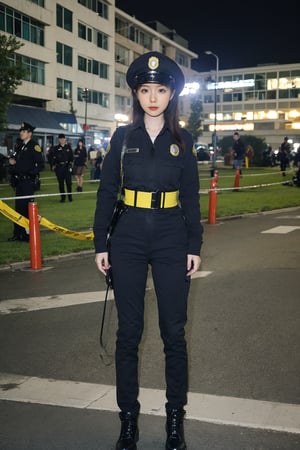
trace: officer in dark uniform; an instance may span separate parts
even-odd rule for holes
[[[54,146],[51,152],[51,166],[55,172],[59,185],[59,192],[61,193],[61,197],[60,202],[64,203],[66,198],[65,187],[65,183],[67,189],[68,195],[68,199],[71,203],[72,199],[72,173],[73,151],[70,144],[66,143],[66,139],[65,134],[59,134],[58,138],[59,140],[59,145]]]
[[[184,76],[180,68],[173,60],[158,52],[149,52],[136,59],[127,70],[127,82],[132,90],[133,100],[133,121],[130,125],[118,128],[113,135],[103,163],[101,182],[98,190],[94,224],[95,263],[104,276],[108,270],[112,271],[116,306],[118,313],[118,326],[115,357],[116,367],[117,401],[120,409],[121,431],[115,450],[135,450],[138,437],[138,426],[137,422],[140,406],[138,399],[138,350],[144,327],[144,299],[149,264],[151,266],[158,307],[160,332],[164,345],[165,358],[167,431],[166,450],[186,450],[183,428],[184,407],[187,402],[188,373],[187,351],[184,331],[187,318],[187,304],[191,275],[198,270],[201,262],[200,255],[203,228],[200,219],[199,192],[199,177],[192,136],[187,130],[180,128],[177,113],[179,95],[184,86]],[[107,232],[121,181],[123,179],[124,209],[111,237],[108,249]]]
[[[278,158],[280,162],[280,169],[282,173],[282,176],[286,176],[286,170],[289,164],[290,152],[291,151],[289,142],[288,141],[288,137],[284,137],[284,139],[280,146],[278,154]]]
[[[15,188],[16,195],[15,206],[15,210],[23,216],[29,218],[28,208],[29,201],[34,201],[33,195],[36,188],[36,180],[44,166],[44,162],[41,148],[37,142],[32,139],[33,130],[36,128],[27,122],[23,122],[19,130],[22,143],[15,148],[15,151],[9,159],[9,168],[11,185]],[[12,237],[7,240],[12,241],[20,241],[29,242],[29,233],[22,227],[14,222],[14,233]],[[21,196],[28,196],[28,198],[17,199]]]

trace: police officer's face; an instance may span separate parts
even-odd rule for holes
[[[174,94],[169,87],[163,85],[152,83],[148,83],[139,86],[136,92],[137,98],[142,108],[147,115],[154,117],[161,115],[166,109],[168,105]]]
[[[20,130],[20,137],[23,141],[27,141],[27,140],[31,139],[32,133],[30,131],[26,130]]]

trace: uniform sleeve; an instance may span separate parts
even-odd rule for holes
[[[193,150],[193,142],[192,137],[188,134],[185,135],[186,148],[185,162],[180,185],[179,198],[185,219],[188,232],[188,254],[200,255],[201,248],[203,240],[203,227],[201,223],[200,200],[200,193],[199,195],[200,186],[197,162],[196,156]]]
[[[121,178],[120,173],[120,165],[122,145],[126,127],[120,127],[115,132],[111,139],[109,146],[104,158],[102,168],[101,179],[97,194],[96,209],[95,209],[93,230],[94,234],[94,245],[96,253],[105,252],[107,251],[107,247],[106,242],[108,226],[110,222],[119,191]]]
[[[30,172],[31,175],[38,175],[44,168],[44,159],[42,150],[39,144],[35,143],[33,148],[33,152],[34,158],[33,156],[34,162],[34,166],[32,170]]]

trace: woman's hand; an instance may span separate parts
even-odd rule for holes
[[[187,274],[185,275],[189,276],[196,272],[199,268],[201,263],[201,259],[199,255],[192,255],[188,254],[187,257]]]
[[[110,262],[109,264],[108,252],[104,252],[100,253],[96,253],[95,258],[95,262],[99,271],[105,276],[106,275],[106,271],[111,267]]]

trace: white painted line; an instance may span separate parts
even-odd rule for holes
[[[294,219],[300,219],[300,215],[294,215],[296,216],[291,215],[288,215],[284,216],[279,216],[275,218],[280,220],[283,219],[289,219],[287,220]]]
[[[13,299],[0,301],[0,314],[22,313],[39,310],[56,308],[72,306],[104,301],[106,293],[106,289],[102,291],[62,294],[52,296],[30,297],[18,299]],[[192,279],[205,277],[211,274],[213,272],[205,271],[199,271],[192,275]],[[114,296],[113,291],[109,289],[108,300],[113,300]],[[153,289],[153,284],[151,279],[149,276],[149,284],[146,290]]]
[[[267,234],[267,233],[272,234],[286,234],[296,230],[300,229],[300,226],[278,226],[265,231],[260,232]]]
[[[300,434],[300,405],[289,404],[230,397],[218,396],[189,392],[186,418],[205,422],[280,431]],[[3,400],[78,408],[118,412],[115,396],[115,386],[31,377],[4,373],[0,373],[0,399]],[[165,416],[165,391],[141,388],[139,398],[141,405],[141,413],[160,416]]]
[[[191,276],[192,280],[195,279],[200,278],[204,278],[208,276],[213,272],[210,271],[198,271],[196,272]]]
[[[106,292],[106,291],[87,292],[57,295],[53,296],[34,297],[30,297],[19,299],[13,299],[2,301],[0,303],[0,314],[20,313],[45,309],[57,308],[90,303],[104,301]],[[110,289],[108,296],[108,299],[113,299],[113,293]]]

